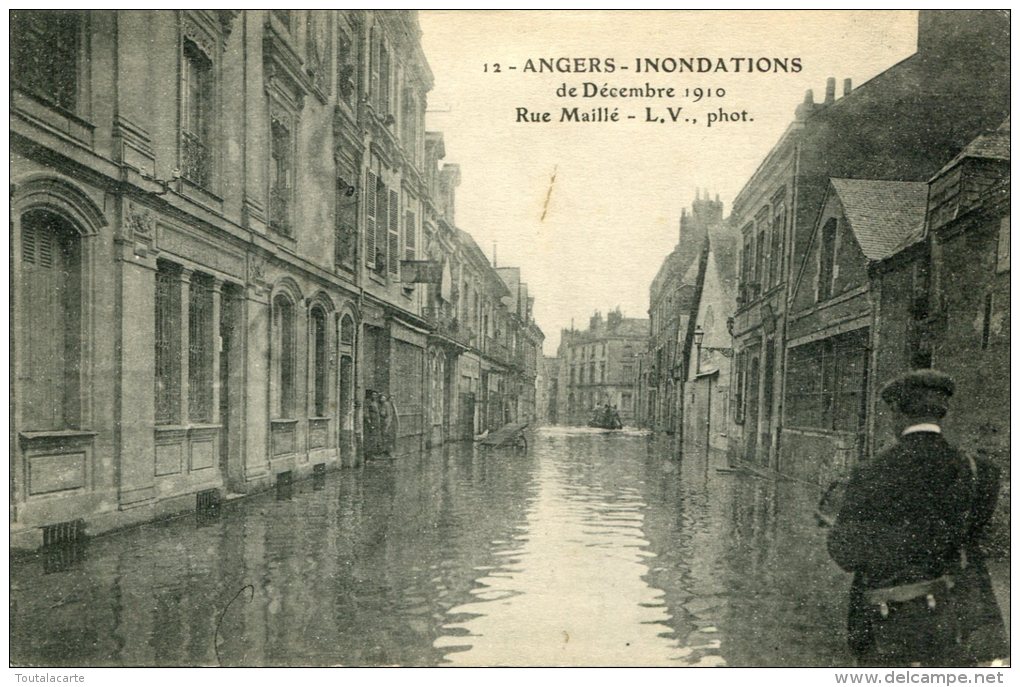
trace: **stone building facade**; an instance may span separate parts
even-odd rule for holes
[[[648,319],[627,318],[617,309],[608,313],[605,321],[598,311],[590,319],[589,328],[585,330],[562,330],[557,357],[559,361],[557,418],[560,424],[586,425],[591,418],[593,409],[608,404],[616,407],[624,424],[634,424],[637,394],[638,355],[647,345]]]
[[[455,165],[439,167],[434,135],[425,133],[425,103],[432,81],[414,12],[231,10],[44,12],[19,10],[12,13],[11,163],[12,313],[12,544],[30,546],[60,532],[93,532],[186,509],[383,453],[398,455],[435,442],[428,372],[438,326],[428,315],[435,299],[459,308],[451,268],[474,250],[451,223]],[[439,440],[447,439],[454,403],[442,406]],[[477,280],[502,284],[492,268]]]

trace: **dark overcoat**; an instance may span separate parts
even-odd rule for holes
[[[960,572],[961,550],[966,552],[969,579],[977,592],[971,594],[967,614],[971,619],[979,617],[1001,626],[1002,622],[979,547],[980,538],[994,510],[999,486],[998,470],[988,461],[978,460],[976,479],[966,457],[946,442],[941,433],[917,432],[902,436],[897,443],[855,469],[847,485],[843,502],[828,539],[829,553],[839,566],[854,574],[849,597],[848,640],[851,649],[861,663],[879,662],[873,632],[879,609],[864,602],[867,590],[929,580]],[[981,647],[991,656],[982,657],[964,656],[959,645],[931,646],[940,641],[929,637],[916,644],[916,655],[903,659],[907,663],[958,665],[1005,655],[1000,646]],[[1002,633],[993,630],[991,636],[998,638]]]

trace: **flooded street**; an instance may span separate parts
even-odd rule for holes
[[[380,461],[225,505],[216,519],[189,517],[97,538],[80,551],[31,557],[11,563],[11,660],[17,664],[84,665],[844,665],[851,663],[843,645],[844,595],[848,580],[826,557],[823,534],[811,517],[816,492],[799,484],[719,471],[703,457],[670,458],[667,442],[631,431],[609,433],[579,428],[549,428],[536,433],[527,454],[455,444],[393,461]]]

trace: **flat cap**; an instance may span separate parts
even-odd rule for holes
[[[955,384],[949,375],[934,369],[917,369],[902,374],[889,381],[881,390],[881,398],[887,403],[904,412],[921,415],[930,414],[944,415],[948,407],[948,399],[954,394]]]

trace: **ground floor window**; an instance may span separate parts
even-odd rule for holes
[[[160,262],[156,274],[155,305],[155,348],[154,352],[155,382],[155,421],[157,425],[175,424],[180,422],[181,377],[180,362],[181,281],[178,272],[172,265]]]
[[[79,427],[80,421],[82,318],[82,287],[80,234],[75,226],[56,214],[43,210],[33,210],[21,217],[21,255],[18,303],[21,326],[21,350],[17,373],[23,428],[30,430],[56,430]]]
[[[786,389],[786,424],[791,427],[836,431],[857,432],[863,427],[865,416],[865,393],[867,381],[867,328],[865,328],[792,348],[788,357]]]

